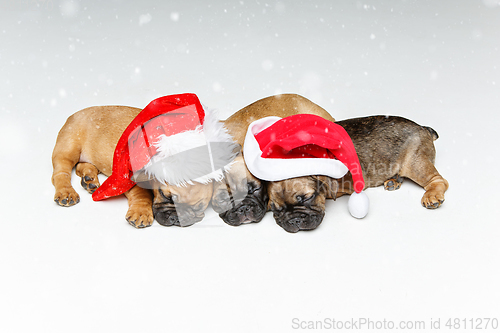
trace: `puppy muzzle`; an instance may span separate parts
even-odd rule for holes
[[[164,226],[175,226],[186,227],[194,224],[200,221],[204,218],[204,211],[196,211],[189,207],[162,206],[153,205],[153,213],[155,218],[158,223]]]
[[[227,211],[220,214],[219,215],[223,220],[226,224],[233,226],[238,226],[242,224],[256,222],[260,222],[265,215],[266,211],[264,204],[252,195],[248,195],[242,202],[238,204],[233,208]]]
[[[274,216],[277,223],[280,226],[286,231],[291,233],[295,233],[302,230],[313,230],[320,225],[322,221],[324,216],[324,212],[300,210],[301,211],[286,212],[281,214],[275,212]]]

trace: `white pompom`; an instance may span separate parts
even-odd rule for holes
[[[351,195],[348,202],[348,207],[350,214],[354,217],[359,219],[363,218],[367,215],[369,208],[369,201],[368,197],[364,192],[358,193],[355,192],[351,194]]]

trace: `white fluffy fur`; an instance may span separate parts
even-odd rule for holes
[[[348,168],[340,161],[336,159],[322,158],[292,158],[288,159],[266,158],[261,157],[262,152],[258,143],[255,137],[259,132],[271,126],[282,118],[279,117],[267,117],[254,121],[249,125],[245,139],[244,152],[245,162],[249,171],[255,176],[261,179],[271,181],[275,181],[308,175],[325,175],[337,179],[342,177],[348,172]],[[369,208],[369,201],[368,197],[364,192],[358,193],[354,192],[351,196],[348,202],[349,211],[353,217],[362,218],[367,215]]]
[[[198,147],[204,146],[211,142],[224,142],[233,143],[233,139],[227,130],[219,120],[215,111],[209,109],[206,113],[203,125],[196,126],[196,129],[176,134],[171,136],[161,135],[154,144],[157,149],[157,153],[148,163],[143,169],[150,178],[154,178],[164,184],[183,186],[194,182],[206,184],[214,180],[220,182],[223,178],[223,171],[229,170],[234,160],[234,153],[230,151],[227,152],[227,159],[232,161],[222,169],[215,170],[212,163],[210,173],[198,178],[192,175],[200,175],[200,170],[205,170],[207,167],[204,160],[196,158],[198,156],[191,156],[189,161],[179,159],[177,154]]]
[[[249,125],[245,139],[244,150],[244,156],[246,165],[249,171],[255,176],[260,179],[270,181],[278,181],[291,178],[309,175],[325,175],[334,178],[341,178],[350,170],[340,161],[336,159],[322,158],[292,158],[288,159],[270,158],[263,158],[259,145],[255,137],[256,134],[272,125],[282,118],[271,116],[256,120]]]
[[[365,192],[361,192],[359,193],[353,192],[350,197],[348,201],[348,208],[351,215],[356,218],[361,219],[365,217],[368,213],[369,209],[369,199]]]

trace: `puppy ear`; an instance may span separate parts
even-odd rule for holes
[[[320,175],[318,176],[313,176],[316,180],[318,184],[318,190],[320,193],[324,193],[327,198],[330,198],[336,200],[337,194],[339,189],[339,185],[337,179],[334,179],[330,177]]]
[[[143,169],[136,172],[132,175],[131,180],[135,182],[139,187],[147,189],[154,189],[156,188],[158,184],[153,180],[155,179],[147,175],[145,171]]]
[[[141,170],[134,172],[134,173],[131,178],[131,180],[137,183],[142,182],[147,182],[151,180],[151,179],[142,168]]]
[[[234,145],[233,153],[237,156],[243,155],[242,154],[242,146],[240,144],[236,143]]]
[[[274,211],[278,209],[279,208],[284,207],[285,204],[284,199],[284,190],[282,181],[278,181],[276,182],[270,182],[265,185],[267,185],[265,189],[267,192],[268,201],[267,204],[267,211]]]

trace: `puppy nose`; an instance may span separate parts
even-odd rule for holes
[[[195,214],[193,210],[191,209],[179,209],[178,211],[178,215],[179,215],[184,219],[191,219],[195,217]]]
[[[187,209],[180,210],[178,211],[179,221],[179,226],[184,227],[190,226],[197,222],[201,221],[203,219],[204,215],[205,214],[201,213],[201,216],[197,216],[196,211],[193,210],[189,208]]]
[[[174,225],[179,226],[179,220],[177,214],[173,212],[169,214],[161,213],[157,213],[155,214],[155,218],[159,224],[163,225],[164,226],[172,226]]]
[[[179,220],[177,214],[171,214],[168,218],[168,224],[173,225],[179,225]]]
[[[295,217],[297,218],[293,218],[288,221],[288,223],[295,226],[300,228],[301,222],[303,221],[303,217]]]
[[[250,205],[243,205],[237,209],[238,213],[239,214],[243,214],[241,215],[245,214],[251,210],[251,209]]]

